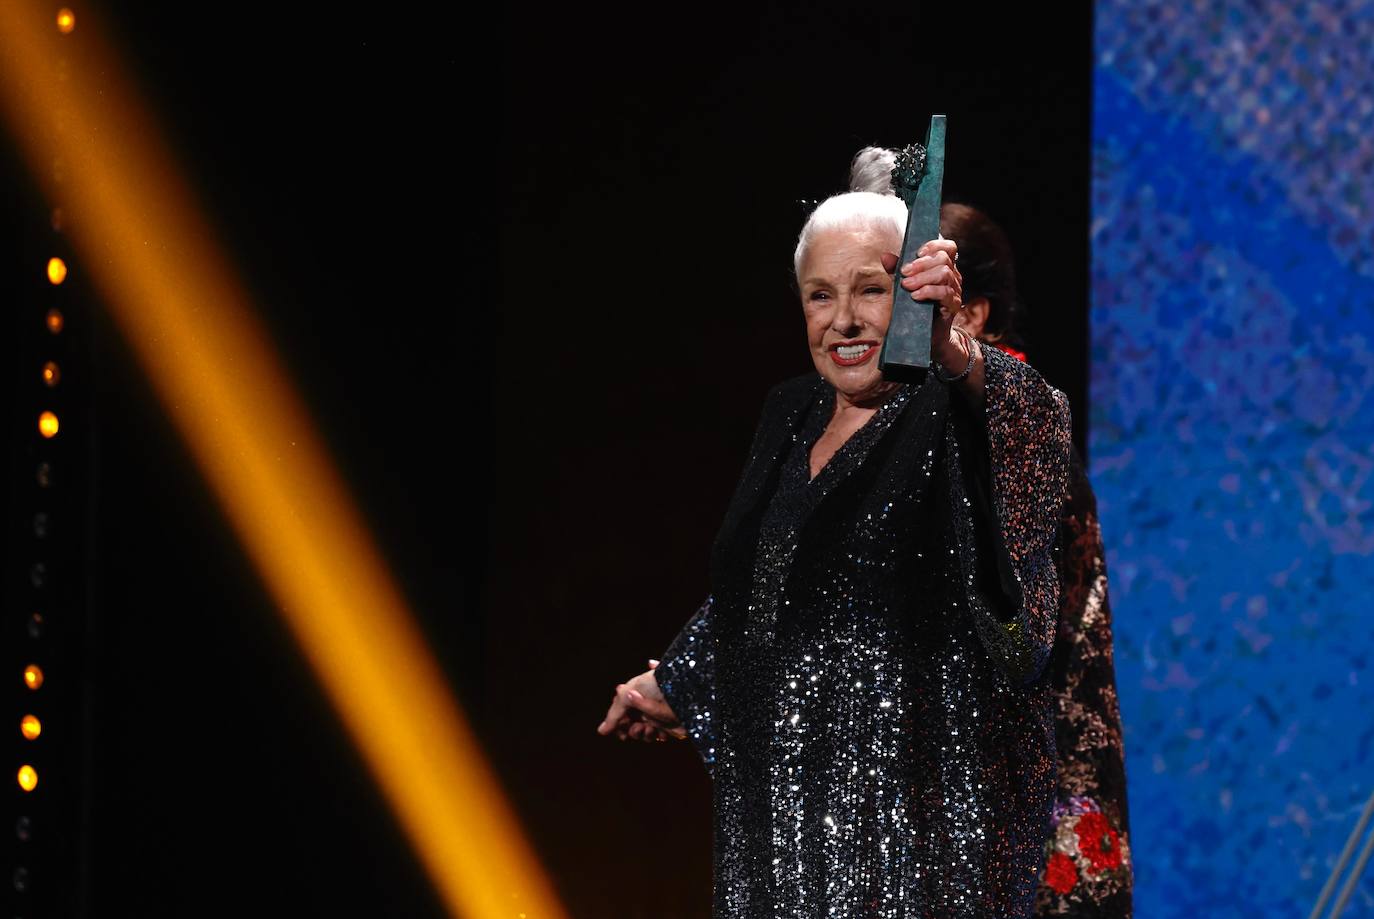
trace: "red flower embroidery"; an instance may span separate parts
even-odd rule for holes
[[[1105,815],[1095,812],[1082,814],[1075,827],[1080,852],[1090,862],[1090,873],[1094,874],[1120,867],[1122,863],[1118,834],[1111,826]]]
[[[1074,887],[1077,881],[1077,873],[1072,859],[1060,852],[1054,852],[1051,856],[1046,867],[1045,876],[1045,884],[1060,895],[1065,895]]]

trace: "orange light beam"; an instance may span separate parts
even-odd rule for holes
[[[82,27],[64,35],[54,25],[52,7],[26,0],[0,0],[0,107],[33,173],[53,203],[61,206],[76,257],[68,269],[89,276],[148,377],[451,914],[476,919],[560,918],[566,915],[383,561],[267,335],[255,317],[249,296],[113,49],[99,39],[104,32],[92,10],[80,9]]]

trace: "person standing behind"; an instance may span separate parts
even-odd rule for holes
[[[1037,893],[1036,916],[1130,919],[1133,881],[1121,719],[1115,681],[1111,614],[1108,601],[1105,556],[1094,496],[1082,458],[1074,449],[1060,532],[1061,584],[1058,631],[1048,670],[1055,698],[1055,729],[1058,765],[1057,794]],[[981,210],[953,202],[941,208],[941,235],[958,243],[965,307],[957,321],[973,337],[1024,361],[1026,348],[1017,327],[1023,308],[1017,292],[1012,250],[1004,231]],[[850,190],[891,194],[891,173],[896,151],[871,146],[860,151],[851,163]]]

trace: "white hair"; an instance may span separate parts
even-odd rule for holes
[[[828,198],[813,211],[800,233],[794,255],[794,271],[800,280],[800,267],[808,247],[818,233],[833,229],[856,230],[868,229],[880,231],[895,230],[899,242],[905,233],[908,217],[907,207],[901,199],[893,195],[862,191],[844,193]]]
[[[894,194],[891,182],[891,174],[896,162],[897,151],[880,147],[870,146],[862,149],[856,154],[851,163],[849,187],[849,191],[865,191],[890,195]]]

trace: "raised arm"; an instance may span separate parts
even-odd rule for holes
[[[965,402],[965,410],[953,412],[951,455],[959,455],[965,496],[956,495],[955,517],[972,523],[973,532],[964,535],[976,546],[966,580],[969,602],[979,634],[989,654],[1014,682],[1036,680],[1047,662],[1056,635],[1059,585],[1054,552],[1066,492],[1070,452],[1070,414],[1066,398],[1028,365],[992,347],[977,345],[977,363],[982,372],[980,400]],[[966,495],[968,507],[958,507]]]

